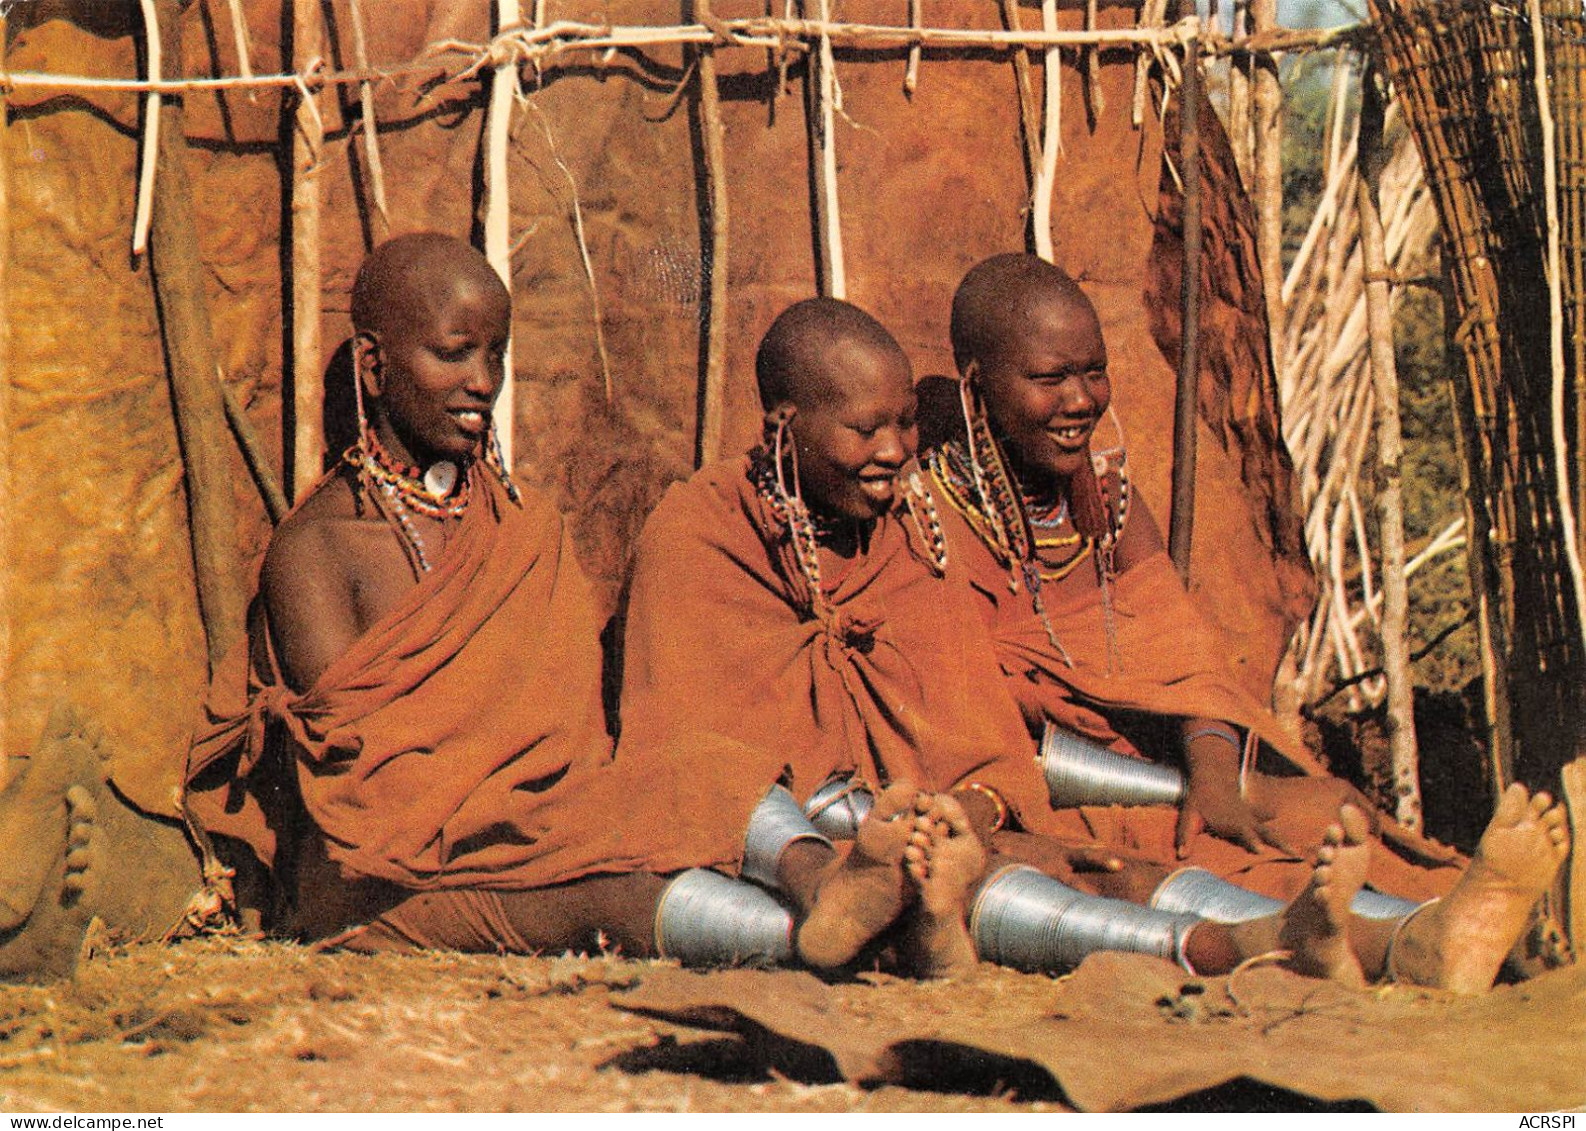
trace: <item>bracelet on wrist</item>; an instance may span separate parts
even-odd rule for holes
[[[993,788],[977,782],[971,782],[959,788],[985,796],[995,807],[996,815],[992,831],[999,831],[1006,826],[1009,816],[1009,808],[1004,798]]]

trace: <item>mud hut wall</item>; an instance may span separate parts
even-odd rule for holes
[[[18,513],[4,557],[14,595],[5,748],[25,751],[55,698],[70,698],[109,730],[117,783],[145,808],[168,812],[176,764],[201,695],[205,664],[193,590],[181,473],[147,264],[128,260],[138,139],[135,96],[62,91],[13,96],[6,141],[11,170],[12,442]],[[614,598],[634,535],[666,484],[690,473],[700,364],[701,246],[697,144],[678,85],[691,77],[683,48],[669,46],[611,56],[565,55],[524,76],[526,100],[515,110],[511,151],[517,475],[551,492],[572,521],[585,567]],[[962,272],[985,255],[1022,248],[1026,189],[1012,65],[1001,53],[927,52],[913,99],[901,90],[906,51],[842,50],[836,56],[844,101],[838,127],[839,180],[851,297],[894,330],[920,375],[951,373],[947,303]],[[1154,111],[1139,130],[1128,123],[1135,69],[1132,51],[1103,51],[1099,80],[1107,109],[1091,122],[1076,57],[1064,55],[1063,147],[1052,217],[1056,260],[1084,283],[1102,315],[1134,486],[1166,524],[1175,347],[1151,323],[1161,286],[1162,132]],[[281,441],[283,342],[281,95],[270,91],[187,95],[188,148],[225,378],[276,452]],[[778,95],[777,63],[759,49],[720,50],[731,211],[726,451],[743,450],[758,434],[751,361],[757,340],[780,308],[816,288],[805,115],[796,56],[787,94]],[[1270,376],[1204,372],[1203,422],[1193,586],[1231,640],[1234,663],[1263,695],[1299,607],[1274,558],[1273,519],[1293,506],[1285,481],[1264,483],[1252,467],[1282,466],[1281,448],[1256,459],[1228,446],[1232,420],[1271,393]],[[474,233],[480,192],[484,85],[402,79],[375,87],[392,229]],[[356,121],[355,87],[320,94],[327,136],[320,173],[324,216],[323,339],[327,356],[347,336],[350,281],[376,232]],[[104,28],[86,17],[12,29],[10,69],[129,76],[139,67],[133,29]],[[412,0],[367,10],[372,64],[403,64],[440,40],[488,41],[488,5],[425,5]],[[223,3],[199,0],[187,12],[185,75],[238,73]],[[548,0],[547,18],[635,24],[677,24],[677,4],[631,0],[607,8],[581,0]],[[246,5],[255,72],[280,68],[281,11],[267,3]],[[239,458],[235,480],[244,515],[237,552],[256,558],[268,525]],[[571,217],[576,196],[611,364],[609,401],[594,340],[594,303]],[[930,9],[938,26],[1000,27],[996,7],[955,0]],[[350,64],[350,26],[343,3],[328,5],[327,66]],[[850,0],[843,19],[897,23],[896,5]],[[1133,6],[1104,7],[1103,26],[1132,24]],[[758,3],[715,5],[725,18],[764,14]],[[1084,5],[1063,5],[1063,26],[1081,27]]]

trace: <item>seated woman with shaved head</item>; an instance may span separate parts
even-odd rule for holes
[[[991,258],[968,272],[952,302],[952,342],[960,376],[962,425],[930,455],[933,484],[950,505],[942,508],[955,581],[975,602],[991,634],[1006,684],[1047,756],[1067,749],[1092,762],[1110,750],[1141,760],[1108,768],[1126,787],[1161,776],[1135,772],[1147,760],[1183,767],[1181,801],[1123,809],[1105,802],[1027,805],[1019,796],[966,802],[982,825],[1018,824],[1035,832],[1111,846],[1161,866],[1119,874],[1120,894],[1165,905],[1168,892],[1196,891],[1177,905],[1194,912],[1222,899],[1262,906],[1216,882],[1218,878],[1285,899],[1314,878],[1299,857],[1335,835],[1341,802],[1371,815],[1371,825],[1404,846],[1412,839],[1371,812],[1357,792],[1333,778],[1260,774],[1251,764],[1259,746],[1309,766],[1268,710],[1249,696],[1222,662],[1226,651],[1196,612],[1164,552],[1158,528],[1143,500],[1130,491],[1124,452],[1092,450],[1111,395],[1107,350],[1095,309],[1074,280],[1033,255],[1011,254]],[[1462,990],[1486,989],[1568,850],[1563,813],[1547,796],[1515,785],[1504,796],[1469,870],[1455,858],[1408,860],[1378,840],[1367,854],[1372,886],[1410,900],[1445,897],[1432,905],[1359,900],[1355,907],[1383,917],[1357,920],[1349,934],[1368,977],[1385,971]],[[1202,865],[1216,875],[1181,875],[1153,891],[1138,887],[1143,875],[1154,881],[1183,863]],[[1008,755],[1027,774],[1042,774],[1027,746]]]
[[[1034,747],[977,610],[949,577],[954,570],[934,497],[914,465],[917,402],[908,362],[892,336],[863,311],[834,299],[811,299],[789,308],[771,325],[756,359],[765,418],[763,442],[747,455],[710,466],[669,490],[643,530],[636,553],[627,626],[619,763],[678,766],[730,814],[745,811],[737,781],[779,780],[783,808],[775,838],[762,826],[790,891],[815,882],[840,859],[812,830],[840,841],[877,793],[869,824],[903,810],[909,793],[897,783],[916,783],[914,832],[906,839],[862,828],[842,888],[849,915],[822,930],[821,952],[844,956],[895,921],[893,937],[917,973],[952,972],[983,957],[1033,969],[1060,971],[1101,948],[1150,952],[1211,974],[1281,946],[1301,972],[1359,982],[1362,976],[1343,935],[1369,857],[1360,812],[1342,810],[1295,900],[1236,926],[1095,896],[1024,865],[1027,860],[1072,879],[1069,854],[1059,842],[1002,830],[983,844],[964,809],[984,802],[1032,813],[1045,803],[1046,787],[1032,771]],[[817,953],[808,920],[798,939],[807,957]]]
[[[690,765],[731,764],[725,742],[691,747],[699,763],[613,756],[601,706],[595,609],[555,507],[511,482],[494,441],[492,419],[510,327],[510,296],[483,255],[451,237],[422,233],[391,240],[371,254],[356,279],[352,308],[360,431],[357,441],[272,536],[246,642],[217,675],[208,703],[211,724],[194,740],[184,806],[207,853],[206,872],[217,899],[236,897],[257,923],[281,933],[363,949],[412,947],[521,952],[612,944],[628,954],[663,954],[698,963],[794,960],[821,967],[843,965],[904,910],[904,855],[931,804],[904,779],[876,800],[876,817],[855,822],[856,848],[840,857],[777,784],[781,769],[695,776]],[[890,496],[899,456],[894,434],[907,379],[890,389],[869,434],[882,455],[853,466],[811,456],[807,472],[860,515]],[[806,423],[836,428],[847,403],[834,393],[807,401]],[[814,770],[831,751],[804,750],[799,765]],[[699,687],[703,712],[726,688]],[[857,626],[834,647],[864,647]],[[820,349],[817,335],[799,335],[800,349]],[[836,721],[843,710],[835,698],[821,707]]]

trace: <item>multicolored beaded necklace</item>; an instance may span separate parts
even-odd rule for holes
[[[465,514],[472,495],[472,482],[468,471],[449,461],[439,461],[426,472],[399,462],[381,445],[373,429],[365,421],[361,424],[359,440],[344,453],[343,460],[357,471],[366,488],[384,499],[390,516],[394,518],[412,559],[421,574],[432,570],[425,542],[412,520],[413,511],[437,520],[459,519]]]

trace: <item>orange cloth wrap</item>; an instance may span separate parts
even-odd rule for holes
[[[301,696],[285,687],[271,659],[262,617],[254,617],[253,646],[234,649],[215,678],[207,705],[209,724],[194,737],[187,772],[186,810],[208,832],[243,841],[267,868],[297,857],[304,837],[318,832],[314,852],[346,880],[378,880],[411,891],[535,888],[598,872],[669,871],[735,859],[743,828],[722,832],[719,819],[666,778],[641,784],[613,769],[600,700],[600,659],[595,608],[558,513],[547,500],[525,490],[521,507],[508,501],[494,478],[475,469],[474,499],[440,562]]]
[[[942,791],[973,779],[998,790],[1018,809],[1041,801],[1030,775],[1010,769],[1009,750],[1033,764],[1034,747],[1007,692],[976,613],[933,571],[918,531],[902,505],[877,521],[865,548],[849,560],[821,552],[822,581],[830,614],[816,615],[784,525],[752,485],[747,457],[712,465],[669,490],[640,535],[627,626],[619,760],[658,756],[686,760],[703,785],[708,780],[740,809],[780,777],[802,802],[833,773],[852,773],[871,787],[902,779]],[[725,742],[740,753],[734,762],[706,759],[698,752]]]

